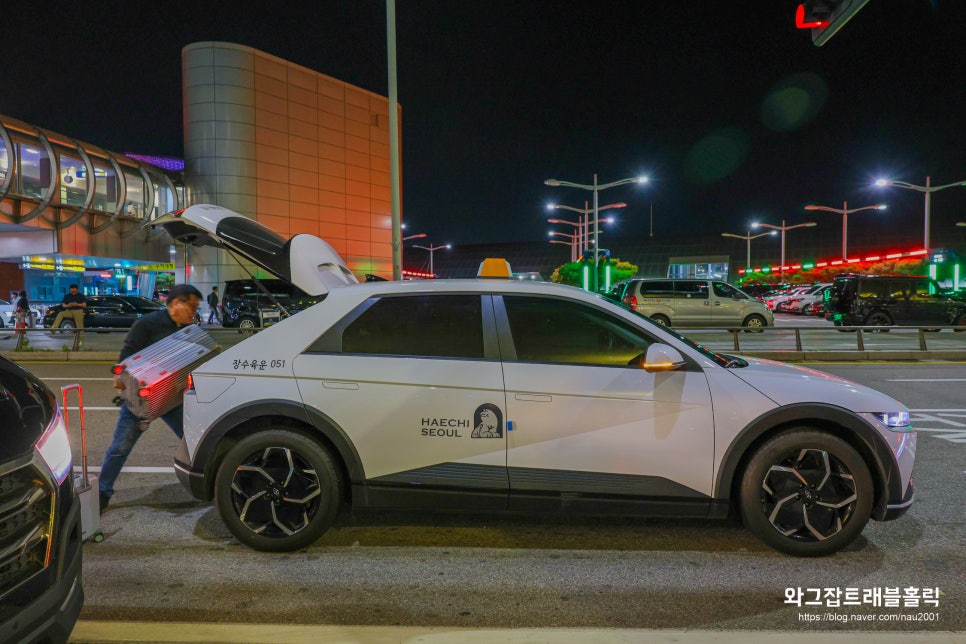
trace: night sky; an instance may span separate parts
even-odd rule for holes
[[[803,212],[804,204],[858,207],[882,202],[890,205],[885,214],[860,213],[850,218],[850,239],[875,224],[908,230],[911,248],[922,241],[923,195],[910,190],[870,188],[873,179],[885,176],[919,185],[930,175],[934,185],[966,180],[966,4],[961,0],[872,1],[824,47],[813,47],[808,32],[794,29],[795,2],[782,0],[742,2],[397,0],[398,93],[402,111],[403,211],[408,233],[427,232],[431,244],[545,240],[549,201],[581,208],[591,192],[544,186],[544,179],[606,183],[644,173],[652,179],[646,187],[624,186],[600,192],[600,204],[627,201],[616,225],[620,235],[647,235],[652,205],[655,237],[697,231],[744,233],[751,221],[798,223],[813,220],[823,227],[841,227],[840,215]],[[0,68],[0,113],[116,151],[181,156],[181,48],[192,42],[218,40],[250,46],[382,95],[388,95],[385,8],[383,0],[260,2],[14,2],[3,5],[4,54]],[[963,236],[953,223],[966,220],[966,186],[932,194],[933,245]]]

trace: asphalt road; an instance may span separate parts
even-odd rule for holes
[[[122,473],[111,509],[101,517],[104,542],[85,544],[84,579],[87,599],[81,620],[523,628],[548,627],[814,631],[966,631],[966,400],[962,395],[966,363],[861,364],[807,365],[876,387],[912,407],[920,435],[914,476],[918,501],[904,518],[890,523],[871,522],[857,542],[832,558],[794,559],[766,548],[734,521],[717,522],[534,516],[382,512],[345,516],[312,547],[297,553],[274,555],[253,552],[230,538],[213,507],[193,500],[178,484],[169,466],[177,442],[162,422],[155,422],[135,449],[128,465],[149,470]],[[91,465],[98,465],[116,420],[107,364],[35,364],[27,365],[54,388],[73,382],[83,384]],[[937,605],[887,607],[873,598],[894,588],[938,589]],[[855,606],[806,605],[816,591],[854,593],[869,599]],[[785,602],[798,588],[805,593],[802,607]],[[77,415],[72,408],[72,436],[77,450]]]

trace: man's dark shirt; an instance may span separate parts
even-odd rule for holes
[[[171,317],[167,309],[163,309],[144,315],[135,322],[126,336],[120,355],[119,362],[175,332],[180,327]]]
[[[63,297],[62,304],[65,305],[71,303],[86,304],[87,302],[85,295],[78,293],[74,294],[68,293]]]

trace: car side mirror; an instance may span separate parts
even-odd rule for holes
[[[684,358],[678,350],[668,345],[660,343],[654,343],[649,346],[640,365],[646,372],[650,373],[675,370],[685,365],[686,363]]]

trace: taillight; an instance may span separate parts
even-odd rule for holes
[[[628,295],[623,299],[623,303],[630,308],[637,308],[638,302],[636,296]]]
[[[138,393],[139,397],[143,398],[147,398],[151,395],[151,391],[150,387],[143,387],[138,390]]]
[[[190,372],[187,376],[185,392],[194,392],[193,376]]]
[[[123,368],[123,364],[117,364],[112,367],[112,371],[113,375],[119,375],[123,372],[124,366]]]

